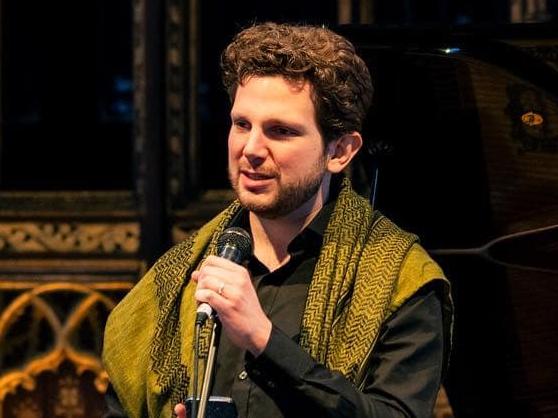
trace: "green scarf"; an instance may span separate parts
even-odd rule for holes
[[[351,189],[349,181],[345,179],[324,235],[324,242],[314,271],[302,320],[300,345],[317,361],[343,374],[358,387],[362,384],[368,361],[382,323],[420,288],[432,280],[446,281],[441,270],[416,243],[417,237],[403,231],[378,212],[373,212],[368,202]],[[111,313],[106,327],[103,360],[117,394],[130,418],[151,417],[169,418],[176,403],[185,399],[188,393],[193,360],[192,345],[196,303],[194,299],[195,284],[187,279],[206,255],[215,253],[216,240],[241,207],[235,202],[190,238],[174,247],[163,256]],[[446,304],[446,319],[451,320],[450,304]],[[202,339],[207,343],[207,331]],[[450,286],[445,286],[448,295]]]

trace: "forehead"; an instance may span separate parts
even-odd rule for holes
[[[307,81],[302,79],[298,80],[287,79],[281,76],[252,76],[244,80],[237,88],[234,97],[232,113],[240,111],[247,111],[254,112],[258,111],[275,110],[283,112],[287,114],[299,112],[309,112],[314,114],[315,109],[312,97],[312,89],[311,84]]]

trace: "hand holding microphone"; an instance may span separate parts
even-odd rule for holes
[[[204,262],[199,270],[193,273],[192,277],[198,284],[195,297],[200,304],[198,308],[198,318],[210,316],[214,309],[218,314],[224,330],[233,344],[249,351],[254,355],[259,355],[267,344],[271,331],[271,323],[263,311],[260,304],[249,273],[246,268],[238,264],[244,260],[251,252],[251,239],[247,232],[239,228],[229,228],[223,233],[218,242],[218,256],[209,256]]]
[[[219,257],[229,260],[237,264],[242,264],[243,261],[248,258],[252,251],[252,241],[248,232],[241,228],[236,227],[232,227],[225,230],[218,240],[217,245],[217,253]],[[199,305],[197,309],[197,315],[196,322],[202,324],[210,317],[213,315],[213,309],[210,304],[204,302]],[[219,287],[217,294],[222,295],[225,284],[223,281]],[[194,277],[196,281],[199,275]]]

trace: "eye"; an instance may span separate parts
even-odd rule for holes
[[[280,125],[276,125],[278,126],[273,126],[270,131],[271,131],[271,134],[275,136],[286,137],[296,136],[299,135],[298,131],[288,127]]]
[[[237,129],[242,130],[249,130],[251,127],[249,122],[244,119],[237,119],[233,121],[233,124]]]

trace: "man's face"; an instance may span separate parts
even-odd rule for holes
[[[242,205],[251,211],[263,217],[274,218],[288,214],[297,209],[314,197],[319,189],[325,174],[327,161],[324,151],[324,145],[315,118],[315,109],[311,97],[311,89],[308,82],[290,82],[279,76],[251,77],[244,84],[238,86],[231,112],[232,124],[228,140],[230,181]]]

